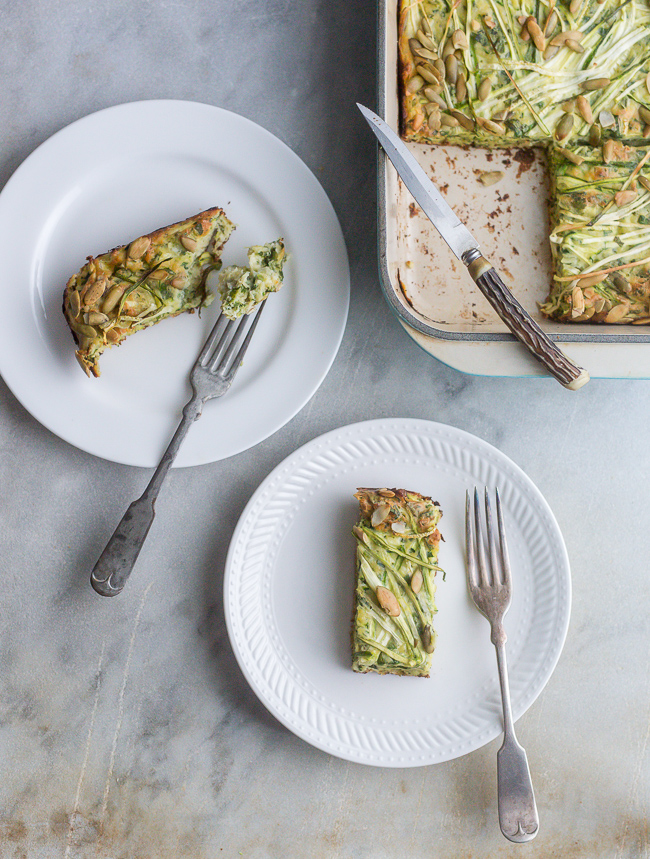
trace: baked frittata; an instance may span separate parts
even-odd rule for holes
[[[561,321],[649,324],[650,320],[650,146],[635,147],[610,139],[602,147],[576,146],[571,153],[551,152],[552,198],[551,218],[554,225],[551,235],[555,274],[549,299],[541,308],[546,315]]]
[[[357,541],[355,609],[352,638],[352,667],[353,671],[428,677],[436,638],[433,628],[433,618],[437,610],[435,603],[435,575],[440,569],[437,563],[440,533],[436,527],[443,513],[437,503],[419,493],[400,489],[362,489],[354,495],[359,500],[360,520],[353,530]]]
[[[129,335],[180,313],[207,306],[214,297],[206,286],[206,275],[209,270],[218,268],[223,247],[234,227],[221,208],[212,208],[187,219],[142,236],[95,258],[91,256],[79,272],[70,278],[64,292],[63,311],[77,345],[76,357],[87,375],[99,376],[98,356],[109,346],[118,345]]]
[[[502,0],[401,0],[399,46],[402,87],[402,131],[407,140],[430,143],[447,142],[502,146],[582,140],[596,144],[609,137],[629,140],[641,138],[650,131],[650,50],[650,6],[643,0],[518,0],[509,3]]]
[[[273,292],[278,291],[283,283],[283,266],[286,259],[285,247],[282,238],[264,245],[253,246],[248,249],[249,267],[229,266],[219,274],[219,288],[222,298],[222,313],[233,320],[250,313]]]

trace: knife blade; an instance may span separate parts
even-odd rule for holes
[[[498,273],[481,253],[479,243],[456,215],[408,148],[382,119],[363,105],[357,104],[388,158],[411,194],[453,252],[465,265],[474,281],[512,333],[544,366],[553,377],[570,390],[576,390],[589,381],[589,373],[569,359],[529,315],[505,284]]]

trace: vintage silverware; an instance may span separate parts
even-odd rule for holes
[[[568,389],[576,390],[589,381],[589,374],[570,360],[529,315],[505,284],[498,273],[482,255],[477,241],[458,218],[406,146],[382,119],[364,106],[357,105],[400,177],[423,211],[458,258],[464,263],[474,281],[515,337],[543,364],[550,374]]]
[[[155,516],[155,502],[165,478],[192,423],[201,416],[203,405],[207,400],[219,397],[227,392],[240,366],[266,302],[264,301],[250,320],[246,315],[235,323],[221,313],[190,373],[193,394],[183,410],[183,417],[168,447],[142,496],[130,505],[91,572],[91,585],[102,596],[114,596],[122,590],[134,566]]]
[[[466,542],[468,587],[473,602],[490,623],[492,641],[496,650],[503,709],[504,741],[497,754],[498,806],[500,828],[504,836],[511,841],[519,843],[532,840],[538,832],[539,821],[526,753],[516,739],[511,710],[505,648],[506,636],[503,625],[503,618],[511,603],[511,575],[502,510],[498,489],[496,491],[496,506],[498,529],[498,541],[495,536],[488,487],[485,488],[485,512],[487,536],[488,561],[485,554],[478,491],[474,489],[474,508],[472,517],[470,494],[466,495]]]

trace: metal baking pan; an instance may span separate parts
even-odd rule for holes
[[[491,260],[521,303],[552,339],[568,346],[567,353],[595,376],[650,378],[650,350],[642,345],[650,341],[650,331],[644,327],[556,323],[543,318],[537,307],[547,296],[552,276],[548,212],[548,185],[545,152],[541,149],[486,149],[475,147],[407,144],[479,242],[484,255]],[[378,167],[379,261],[383,293],[409,334],[430,353],[466,372],[493,375],[540,375],[540,371],[526,356],[466,272],[415,203],[381,150]],[[399,127],[398,44],[398,0],[379,0],[379,25],[378,112],[395,130]],[[503,179],[487,187],[479,180],[482,173],[503,171]]]

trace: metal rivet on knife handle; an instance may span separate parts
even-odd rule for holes
[[[547,369],[552,376],[568,389],[577,390],[589,381],[589,374],[583,369],[574,364],[543,331],[515,298],[490,263],[480,255],[468,263],[469,272],[479,288],[512,332]]]

